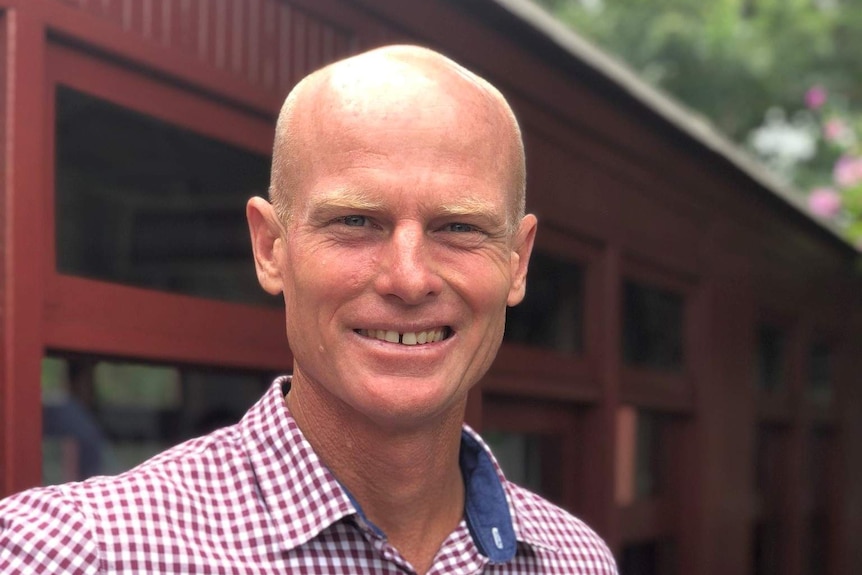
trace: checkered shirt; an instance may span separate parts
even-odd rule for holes
[[[289,381],[281,377],[238,424],[186,442],[117,477],[97,477],[83,482],[32,489],[0,501],[0,573],[7,574],[156,574],[413,574],[413,568],[362,513],[349,494],[321,462],[284,406],[283,387]],[[440,547],[428,574],[564,574],[609,575],[617,573],[612,556],[601,539],[579,520],[528,491],[506,481],[484,443],[471,429],[464,427],[461,462],[466,486],[465,518]],[[472,461],[465,461],[465,453],[472,451]],[[465,465],[475,468],[468,475]]]

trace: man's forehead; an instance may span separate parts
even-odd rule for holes
[[[427,49],[409,46],[394,46],[371,51],[337,62],[322,70],[312,81],[314,85],[308,98],[301,98],[311,104],[311,112],[330,122],[341,119],[347,122],[381,117],[393,120],[399,117],[411,118],[418,124],[425,113],[438,115],[445,111],[451,116],[460,111],[469,111],[471,115],[485,115],[488,121],[504,120],[506,103],[489,89],[488,85],[453,61]]]
[[[333,65],[304,100],[310,105],[295,112],[294,139],[304,144],[297,151],[304,154],[310,171],[314,173],[315,158],[328,157],[331,164],[338,161],[353,165],[362,163],[364,157],[387,153],[394,168],[399,161],[412,163],[416,153],[424,158],[448,156],[454,163],[470,159],[492,172],[505,169],[516,135],[500,107],[459,74],[450,71],[438,73],[391,56],[385,52],[380,54],[364,55]],[[445,63],[431,65],[447,67]]]

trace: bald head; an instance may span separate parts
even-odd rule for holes
[[[292,216],[292,195],[304,179],[312,176],[316,157],[327,144],[357,138],[369,127],[408,130],[424,135],[435,131],[446,135],[448,146],[467,156],[482,147],[482,158],[492,158],[494,163],[488,169],[505,171],[509,209],[509,227],[513,232],[524,214],[525,194],[525,161],[520,131],[513,112],[500,92],[489,83],[451,60],[431,50],[413,46],[389,46],[360,54],[332,64],[306,77],[288,95],[278,119],[274,146],[270,198],[281,220],[287,222]]]

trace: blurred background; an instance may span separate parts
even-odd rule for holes
[[[862,241],[862,91],[862,6],[853,0],[716,0],[708,2],[693,0],[535,0],[560,21],[628,65],[641,79],[673,96],[759,160],[782,181],[795,187],[813,215],[836,224],[858,247]]]

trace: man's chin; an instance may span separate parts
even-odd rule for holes
[[[424,427],[431,423],[438,423],[449,419],[453,415],[463,414],[467,395],[458,389],[447,388],[428,378],[381,376],[376,376],[368,385],[362,386],[361,397],[357,397],[353,407],[381,427],[406,429]]]

